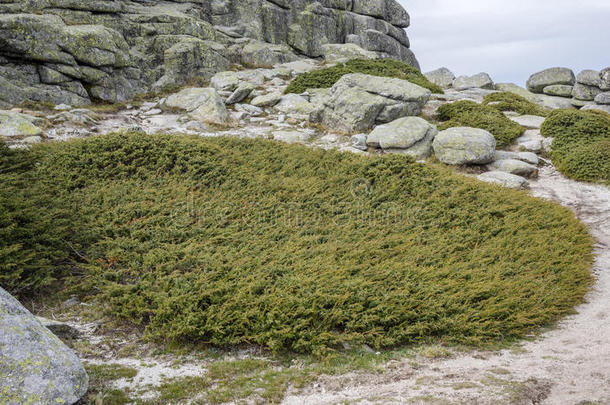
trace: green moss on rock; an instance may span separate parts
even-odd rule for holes
[[[405,80],[430,90],[434,93],[443,94],[443,89],[432,83],[417,69],[405,63],[390,59],[366,60],[368,59],[354,59],[343,64],[339,64],[335,66],[316,70],[302,74],[296,77],[285,90],[285,94],[294,93],[302,93],[311,88],[331,88],[343,75],[354,73],[361,73],[376,76],[397,78]]]
[[[498,147],[507,146],[524,133],[525,128],[507,118],[502,112],[492,106],[482,105],[472,101],[464,100],[441,106],[438,110],[438,117],[442,121],[439,126],[439,130],[443,130],[454,127],[470,127],[483,129],[489,131],[496,139]]]
[[[610,114],[600,111],[556,110],[549,114],[541,128],[542,135],[546,137],[554,137],[553,141],[551,157],[556,167],[567,176],[579,180],[606,183],[610,183]]]

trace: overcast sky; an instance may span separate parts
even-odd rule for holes
[[[411,27],[407,29],[412,48],[419,60],[424,72],[443,66],[450,68],[456,75],[488,72],[496,82],[512,81],[522,85],[531,74],[548,67],[557,66],[570,67],[577,72],[583,69],[601,69],[610,66],[610,0],[399,0],[411,16]]]

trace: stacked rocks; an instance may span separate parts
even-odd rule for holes
[[[443,67],[433,71],[428,72],[424,74],[429,81],[445,89],[453,88],[458,91],[476,88],[491,90],[495,90],[495,85],[489,74],[482,72],[472,76],[461,76],[457,77],[447,68]]]
[[[527,89],[534,93],[557,97],[567,98],[571,98],[571,105],[577,108],[587,109],[595,109],[610,112],[610,68],[606,68],[600,72],[593,70],[583,70],[577,76],[571,69],[555,67],[538,72],[531,76],[527,82]]]

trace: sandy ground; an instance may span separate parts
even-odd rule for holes
[[[585,184],[565,179],[551,165],[541,169],[540,178],[531,184],[532,195],[554,200],[572,209],[591,231],[598,241],[594,271],[597,281],[593,290],[588,294],[586,303],[577,308],[577,314],[564,319],[557,328],[544,334],[535,340],[523,343],[519,350],[506,350],[494,353],[480,352],[457,355],[449,359],[422,361],[407,360],[388,365],[388,371],[377,375],[353,374],[324,380],[316,387],[286,398],[284,404],[389,403],[529,404],[573,405],[580,404],[610,404],[610,188]]]

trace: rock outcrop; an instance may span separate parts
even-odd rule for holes
[[[47,102],[77,106],[88,104],[93,100],[119,102],[128,100],[137,94],[173,85],[181,85],[194,77],[208,79],[216,72],[227,70],[232,63],[261,66],[268,66],[297,60],[297,55],[317,58],[333,52],[327,44],[348,44],[370,56],[391,57],[419,67],[404,29],[409,26],[410,17],[396,0],[172,0],[5,0],[0,3],[0,108],[31,101]]]
[[[14,298],[0,287],[0,404],[74,404],[88,391],[88,377],[77,356],[46,328]]]

